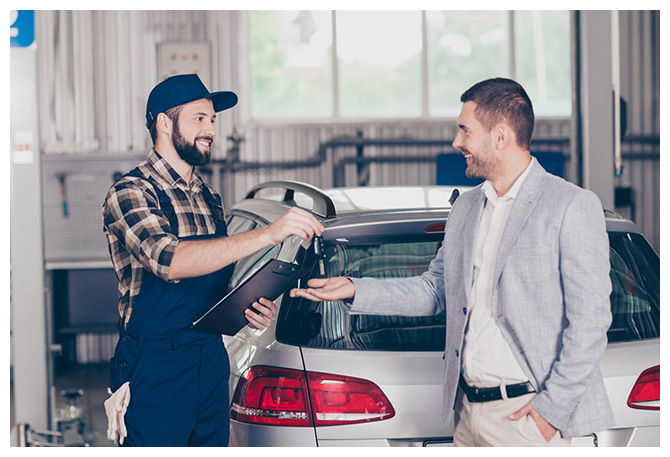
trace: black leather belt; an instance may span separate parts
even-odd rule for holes
[[[461,376],[459,380],[459,385],[465,394],[469,402],[473,403],[493,401],[503,399],[501,388],[501,386],[484,388],[469,386]],[[526,394],[535,392],[530,382],[525,382],[523,383],[513,384],[505,386],[507,394],[507,398],[515,398]]]

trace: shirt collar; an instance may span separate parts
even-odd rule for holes
[[[489,200],[493,202],[500,200],[504,201],[515,198],[518,193],[521,186],[527,177],[534,162],[536,162],[536,158],[532,156],[531,160],[524,171],[516,180],[510,189],[505,195],[498,197],[496,192],[492,184],[489,180],[485,181],[481,189],[487,198]]]
[[[159,177],[166,181],[169,186],[174,187],[178,185],[189,187],[193,191],[199,191],[202,184],[201,176],[195,167],[193,168],[190,186],[188,186],[184,180],[174,168],[170,165],[168,161],[161,156],[155,149],[152,149],[147,159],[147,162]]]

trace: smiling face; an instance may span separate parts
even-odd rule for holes
[[[192,166],[199,166],[208,164],[211,159],[211,152],[212,144],[216,135],[216,130],[214,126],[214,122],[216,118],[216,114],[213,107],[212,101],[208,99],[202,99],[182,105],[177,122],[174,126],[172,134],[172,142],[175,149],[181,158],[187,163]]]
[[[463,104],[458,120],[459,131],[452,145],[455,149],[459,149],[465,157],[467,165],[466,172],[466,176],[470,178],[482,178],[491,180],[499,174],[501,167],[500,159],[494,151],[492,134],[477,118],[475,114],[476,103],[469,101]]]

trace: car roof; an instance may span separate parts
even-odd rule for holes
[[[234,210],[255,214],[270,222],[274,221],[286,211],[287,206],[296,206],[313,211],[327,228],[363,224],[419,220],[445,219],[452,206],[450,201],[456,188],[459,194],[475,188],[471,186],[371,186],[336,188],[322,190],[308,184],[294,181],[273,181],[256,186],[247,194],[246,198],[234,206]],[[604,210],[608,230],[617,231],[640,232],[633,222],[610,210]],[[272,190],[263,194],[262,198],[258,195],[260,190]],[[289,198],[287,188],[292,188]],[[313,210],[317,206],[324,210]],[[323,201],[323,205],[316,205]]]
[[[469,186],[394,186],[372,187],[355,187],[328,189],[324,191],[333,200],[338,216],[353,213],[366,213],[378,211],[417,210],[428,209],[451,209],[450,199],[455,189],[462,193],[473,188]]]

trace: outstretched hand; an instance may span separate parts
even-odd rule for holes
[[[355,294],[355,288],[353,283],[347,277],[336,277],[332,278],[314,278],[309,280],[307,284],[308,287],[303,289],[297,288],[290,290],[290,297],[300,297],[308,299],[312,301],[333,301],[349,299],[353,298]]]

